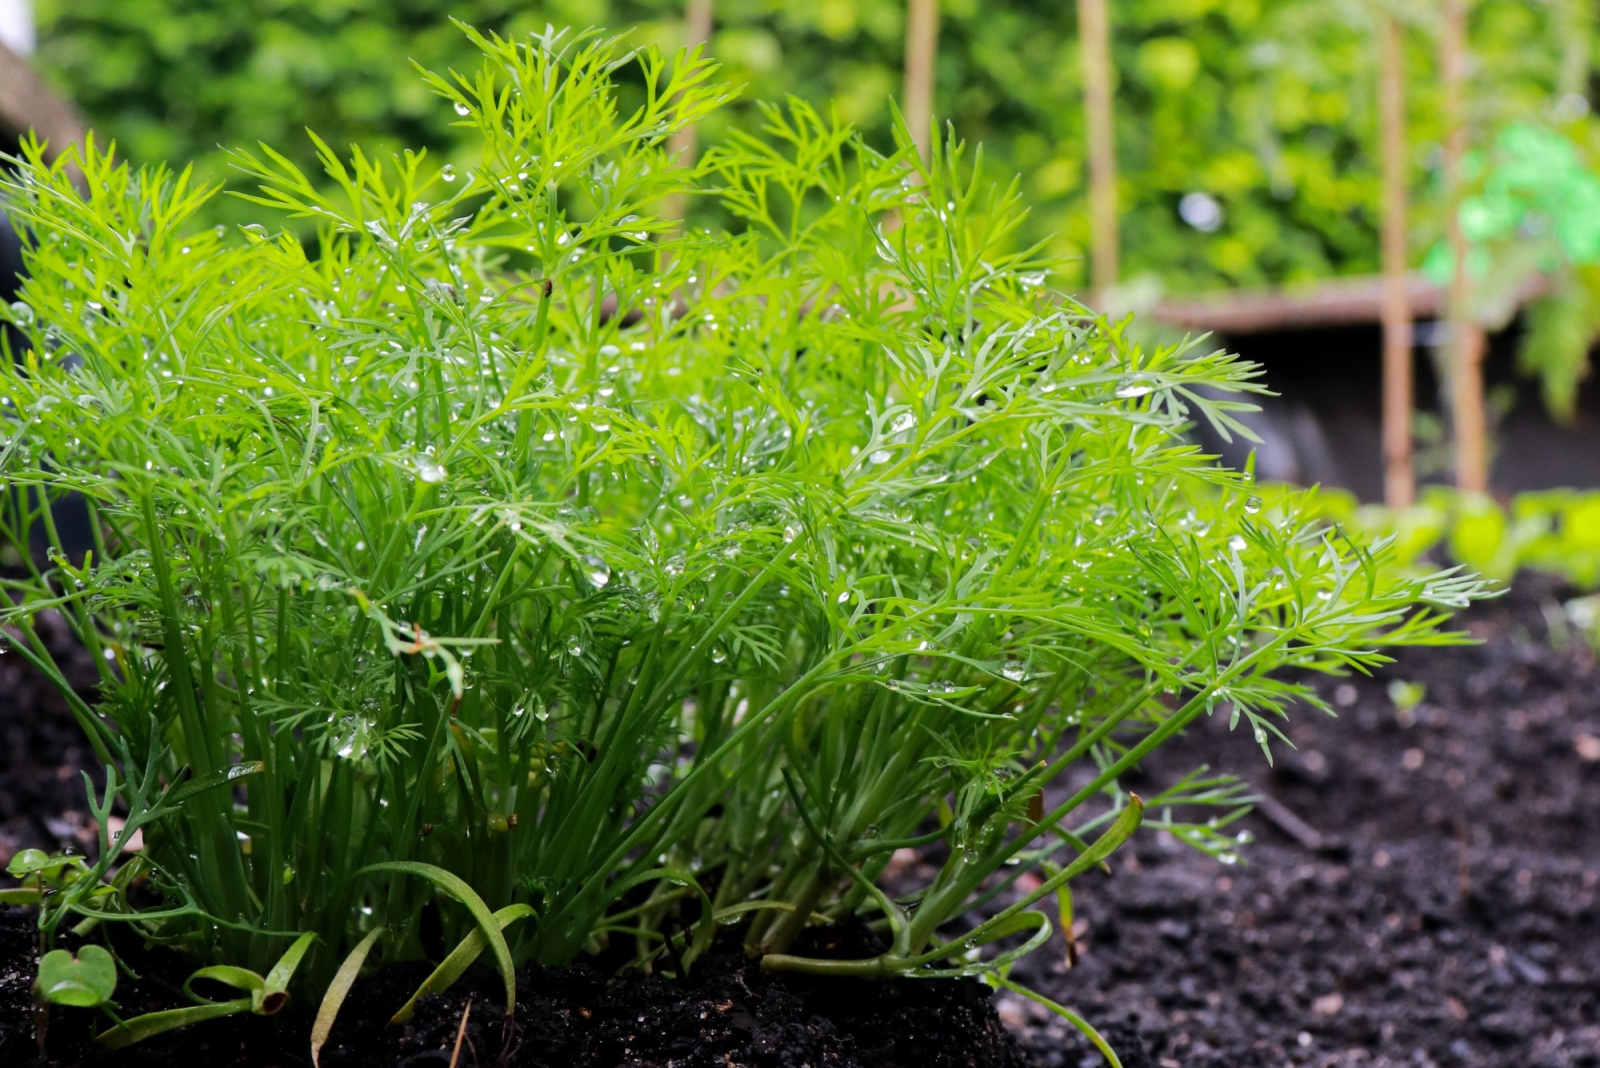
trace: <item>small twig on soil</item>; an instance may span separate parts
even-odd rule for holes
[[[1464,905],[1470,902],[1472,891],[1472,880],[1469,825],[1463,815],[1458,814],[1455,823],[1455,827],[1458,857],[1457,870],[1457,881],[1460,900]]]
[[[458,1029],[450,1062],[448,1068],[457,1068],[459,1056],[464,1038],[472,1004],[472,995],[469,995],[465,1005]]]
[[[1278,829],[1293,839],[1307,850],[1321,854],[1333,854],[1342,853],[1346,847],[1340,839],[1323,834],[1307,823],[1280,801],[1263,790],[1255,804],[1255,810]]]

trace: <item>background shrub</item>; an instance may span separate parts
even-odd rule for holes
[[[1154,277],[1173,290],[1292,281],[1377,269],[1373,5],[1359,0],[1120,0],[1114,6],[1125,275]],[[336,147],[358,142],[380,152],[402,145],[470,155],[402,61],[408,57],[433,70],[473,61],[444,16],[512,33],[541,29],[547,21],[628,29],[633,42],[671,48],[680,45],[682,4],[665,0],[557,0],[531,5],[493,0],[448,5],[438,0],[241,0],[225,7],[202,0],[38,0],[41,68],[134,161],[194,160],[208,182],[227,176],[222,147],[266,141],[315,169],[299,131],[309,125]],[[1001,174],[1022,173],[1032,212],[1023,232],[1066,260],[1060,282],[1077,289],[1088,238],[1077,40],[1071,5],[1039,0],[944,0],[935,113],[984,147]],[[827,0],[804,4],[719,0],[711,54],[744,92],[743,103],[708,119],[703,143],[718,143],[732,126],[749,123],[755,101],[796,95],[860,128],[880,150],[891,146],[888,99],[901,91],[903,0]],[[1590,145],[1595,137],[1585,101],[1594,20],[1575,0],[1484,0],[1473,5],[1473,122],[1481,133],[1512,119],[1554,123]],[[1431,5],[1396,3],[1414,26],[1410,56],[1415,182],[1428,187],[1439,155]],[[1215,232],[1202,232],[1179,219],[1179,202],[1187,193],[1206,193],[1222,208]],[[1437,240],[1443,221],[1424,205],[1416,237],[1419,253]],[[206,207],[207,217],[247,222],[243,209],[221,200]]]

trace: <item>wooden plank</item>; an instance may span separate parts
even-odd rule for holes
[[[1233,336],[1332,326],[1373,324],[1381,321],[1384,287],[1382,276],[1359,276],[1327,280],[1301,289],[1245,289],[1210,296],[1162,301],[1152,312],[1155,318],[1170,325]],[[1444,309],[1444,289],[1415,274],[1405,280],[1404,292],[1412,318],[1435,318]]]
[[[1179,328],[1233,336],[1345,326],[1378,325],[1382,320],[1384,279],[1380,276],[1355,276],[1331,279],[1296,289],[1244,289],[1211,295],[1161,301],[1150,312],[1153,319]],[[1437,319],[1446,313],[1448,290],[1414,273],[1405,279],[1404,291],[1411,319]],[[1536,275],[1524,283],[1517,297],[1518,306],[1548,292],[1549,281]]]

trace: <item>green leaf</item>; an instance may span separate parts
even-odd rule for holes
[[[1042,1005],[1065,1020],[1087,1038],[1103,1056],[1111,1068],[1122,1068],[1122,1063],[1113,1049],[1100,1033],[1088,1021],[1075,1011],[1003,976],[997,975],[991,978],[998,985]]]
[[[213,965],[197,969],[187,977],[183,985],[184,992],[195,1001],[210,1004],[210,1000],[194,992],[191,985],[198,980],[217,982],[249,993],[249,1004],[252,1011],[257,1011],[262,1004],[266,985],[263,977],[251,970],[231,965]]]
[[[294,974],[316,937],[313,932],[305,932],[299,936],[273,967],[265,978],[263,991],[265,998],[273,1006],[266,1012],[276,1012],[286,1000],[288,987]],[[256,1012],[264,1012],[259,1007]]]
[[[99,945],[82,946],[76,957],[64,949],[52,950],[41,958],[36,982],[41,996],[51,1003],[76,1007],[97,1007],[110,1001],[117,984],[116,964],[110,953]]]
[[[222,1002],[217,1002],[145,1014],[128,1020],[98,1035],[95,1041],[109,1049],[119,1050],[159,1034],[203,1021],[249,1012],[252,1006],[251,998]]]
[[[380,926],[369,932],[352,950],[341,964],[323,996],[313,1023],[310,1048],[314,1068],[320,1068],[320,1052],[330,1035],[338,1013],[350,990],[353,986],[370,951],[386,929]]]
[[[515,970],[509,947],[501,931],[500,924],[478,894],[461,877],[436,866],[414,861],[388,861],[370,865],[357,871],[354,876],[378,872],[389,872],[413,875],[428,881],[463,904],[470,912],[493,952],[504,984],[506,996],[505,1009],[508,1016],[515,1011]]]
[[[247,776],[259,774],[265,771],[264,761],[255,760],[235,764],[189,781],[173,790],[168,799],[176,806],[204,792],[227,785]]]
[[[402,1023],[410,1019],[414,1012],[416,1002],[427,994],[440,992],[450,987],[479,956],[488,943],[482,930],[475,927],[423,982],[408,1000],[391,1018],[391,1025]],[[517,904],[500,909],[493,914],[498,930],[503,932],[513,923],[525,917],[536,915],[536,911],[529,905]]]
[[[15,877],[20,877],[41,871],[52,864],[51,855],[42,850],[31,847],[19,851],[11,858],[7,866],[7,873]]]

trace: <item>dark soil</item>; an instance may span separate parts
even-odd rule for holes
[[[390,967],[355,986],[321,1055],[322,1068],[418,1068],[450,1065],[460,1033],[459,1066],[515,1065],[524,1068],[1027,1068],[1019,1042],[998,1022],[988,988],[977,981],[868,981],[766,976],[739,956],[702,960],[686,980],[646,976],[611,979],[587,966],[524,969],[519,975],[516,1012],[509,1022],[503,1010],[503,989],[496,974],[476,967],[447,993],[423,998],[411,1023],[389,1029],[386,1022],[429,972],[422,964]],[[178,1059],[201,1059],[207,1068],[309,1065],[310,1013],[303,1006],[274,1018],[232,1017],[168,1033],[113,1055],[88,1044],[99,1018],[83,1010],[54,1010],[47,1031],[47,1056],[39,1056],[29,994],[35,933],[27,910],[0,911],[0,1065],[104,1065],[119,1068],[169,1068]],[[178,990],[188,967],[176,959],[134,955],[144,980],[122,1001],[126,1016],[185,1003]],[[812,944],[807,951],[854,956],[880,951],[857,935],[841,945]]]
[[[64,699],[16,653],[7,651],[4,640],[0,638],[0,868],[20,848],[72,848],[82,852],[95,841],[87,820],[87,796],[81,771],[94,770],[93,757]],[[75,687],[87,695],[95,683],[95,667],[59,620],[45,612],[38,628]]]
[[[1074,884],[1084,953],[1070,972],[1057,948],[1026,958],[1013,974],[1104,1025],[1128,1068],[1280,1068],[1285,1065],[1541,1068],[1600,1065],[1600,674],[1581,634],[1555,650],[1548,621],[1561,615],[1558,589],[1526,576],[1513,596],[1477,607],[1459,622],[1484,645],[1407,652],[1375,679],[1330,680],[1317,686],[1338,707],[1338,719],[1299,709],[1287,732],[1297,747],[1268,768],[1246,732],[1228,735],[1226,721],[1207,722],[1145,764],[1131,789],[1155,791],[1199,763],[1240,774],[1290,812],[1289,821],[1253,814],[1244,824],[1258,838],[1240,865],[1224,866],[1165,837],[1147,836],[1133,854],[1112,862],[1117,875]],[[1006,1000],[1001,1015],[1021,1028],[1042,1066],[1103,1064],[1077,1036],[1022,1002]],[[1410,715],[1398,712],[1386,689],[1390,679],[1423,683],[1427,697]],[[1283,829],[1295,815],[1325,838],[1301,843]]]
[[[1243,823],[1258,838],[1241,864],[1226,866],[1155,834],[1113,860],[1115,878],[1088,877],[1075,884],[1081,960],[1068,971],[1058,942],[1020,963],[1013,976],[1080,1010],[1109,1037],[1128,1068],[1279,1068],[1290,1065],[1438,1068],[1600,1068],[1600,671],[1580,636],[1555,649],[1548,627],[1560,593],[1539,579],[1523,579],[1513,596],[1473,609],[1462,621],[1483,646],[1409,652],[1378,678],[1319,681],[1340,717],[1299,709],[1287,731],[1297,746],[1269,770],[1247,734],[1228,735],[1225,721],[1207,722],[1151,760],[1126,785],[1151,794],[1200,762],[1243,775],[1280,805]],[[516,1024],[504,1026],[494,979],[482,973],[428,1003],[411,1026],[390,1033],[381,1026],[422,973],[395,968],[357,986],[322,1061],[325,1066],[447,1065],[468,996],[473,997],[460,1065],[1021,1065],[977,984],[769,981],[737,960],[703,962],[688,984],[653,977],[611,982],[585,967],[524,972]],[[53,698],[40,698],[10,656],[0,662],[0,857],[23,845],[80,841],[84,835],[75,725]],[[305,1016],[233,1019],[150,1045],[118,1066],[203,1057],[208,1066],[307,1063]],[[36,1053],[26,995],[32,935],[21,912],[0,910],[0,1064],[27,1063]],[[1041,1067],[1099,1065],[1099,1056],[1059,1019],[1008,995],[998,1007]],[[1386,688],[1395,679],[1424,684],[1427,696],[1411,714],[1397,711]],[[50,1046],[67,1060],[86,1027],[68,1017],[53,1024]],[[176,966],[152,968],[146,996],[174,1005]]]

